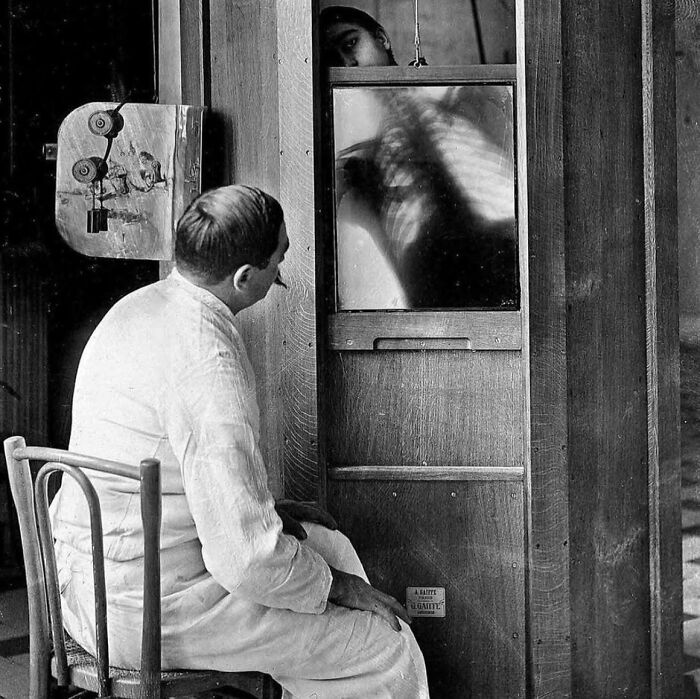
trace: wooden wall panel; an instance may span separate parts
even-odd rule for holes
[[[569,532],[567,432],[566,306],[564,256],[564,204],[562,106],[562,60],[560,1],[556,0],[526,1],[516,5],[522,30],[518,37],[518,69],[525,86],[526,152],[528,179],[528,248],[530,403],[529,427],[530,441],[529,579],[528,596],[530,690],[533,697],[567,698],[571,692],[571,664],[569,586]]]
[[[581,697],[626,694],[642,697],[679,694],[679,639],[678,572],[679,502],[676,498],[678,470],[676,227],[673,147],[674,132],[672,83],[673,55],[672,7],[665,2],[611,3],[591,8],[569,1],[562,4],[564,157],[566,196],[567,371],[569,387],[569,426],[571,596],[574,694]]]
[[[683,607],[680,505],[680,421],[679,297],[678,216],[675,113],[668,105],[675,105],[675,3],[671,0],[660,2],[642,0],[642,65],[645,160],[645,224],[647,268],[646,288],[647,316],[647,372],[649,428],[649,504],[651,612],[652,696],[680,696],[682,692],[682,627],[680,622]]]
[[[570,528],[572,641],[576,648],[572,665],[574,695],[582,697],[628,694],[638,697],[650,696],[650,644],[647,626],[650,612],[647,459],[647,426],[644,211],[640,5],[614,2],[592,6],[562,2],[564,57],[565,203],[569,215],[566,229],[567,345],[569,400]],[[619,100],[623,91],[628,96],[622,109]],[[596,91],[589,88],[597,80]]]
[[[213,122],[221,136],[224,155],[220,178],[222,184],[240,183],[258,186],[279,198],[284,210],[291,245],[281,272],[289,287],[286,292],[276,286],[264,302],[246,310],[238,318],[258,380],[258,396],[261,412],[261,439],[273,493],[308,500],[319,498],[316,372],[314,205],[313,161],[314,157],[312,49],[311,17],[307,3],[299,0],[281,2],[241,0],[233,2],[209,1],[210,64],[208,81]]]
[[[170,2],[161,3],[158,9],[158,99],[160,104],[188,104],[196,106],[208,104],[208,91],[204,88],[208,85],[209,35],[209,21],[208,17],[209,0],[175,0]]]
[[[519,352],[497,351],[376,351],[376,352],[335,352],[328,358],[328,460],[331,465],[388,465],[471,466],[501,467],[522,466],[522,381]]]
[[[213,121],[222,153],[218,184],[244,183],[260,187],[276,197],[280,196],[279,157],[277,22],[275,0],[237,0],[233,1],[209,0],[210,63],[208,70],[210,77],[210,125]],[[282,469],[284,445],[282,382],[285,304],[283,289],[273,288],[264,302],[239,314],[239,323],[257,378],[258,399],[261,413],[261,444],[268,469],[271,489],[278,495],[282,490]]]
[[[524,3],[524,71],[526,80],[529,217],[531,409],[531,568],[530,603],[533,696],[680,696],[680,609],[678,462],[677,278],[673,128],[673,3],[648,1],[636,4]]]
[[[279,197],[279,152],[277,18],[275,0],[209,0],[210,33],[211,114],[223,125],[223,142],[219,144],[225,154],[222,184],[244,183],[262,188]]]
[[[284,207],[291,248],[281,271],[290,289],[273,288],[265,301],[239,314],[239,325],[258,379],[258,397],[261,413],[261,441],[273,493],[306,500],[319,498],[316,362],[314,188],[313,67],[311,3],[304,0],[180,0],[162,5],[159,12],[160,90],[162,101],[202,103],[209,107],[205,122],[203,177],[205,187],[239,183],[257,186],[277,197]],[[171,265],[163,264],[160,275],[166,275]]]
[[[282,384],[284,435],[284,488],[286,496],[303,500],[317,500],[322,498],[318,446],[316,294],[315,199],[314,163],[315,155],[314,119],[315,111],[314,98],[312,32],[312,2],[308,0],[277,0],[278,25],[280,176],[280,200],[283,206],[290,242],[290,250],[283,268],[283,275],[289,284],[282,321],[284,330],[282,365],[284,369]]]
[[[525,612],[522,484],[476,482],[448,483],[374,482],[328,481],[329,501],[342,529],[354,542],[372,584],[404,602],[406,586],[437,586],[446,588],[446,618],[417,618],[412,627],[426,659],[432,699],[451,699],[470,696],[514,699],[525,696]]]

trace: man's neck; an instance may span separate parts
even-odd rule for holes
[[[230,279],[228,278],[216,283],[208,283],[197,276],[182,270],[178,268],[178,273],[185,279],[192,284],[207,291],[215,296],[220,300],[235,314],[247,307],[247,305],[237,292]]]

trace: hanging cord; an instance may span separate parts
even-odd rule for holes
[[[103,159],[106,163],[112,147],[113,137],[109,136],[107,139],[107,145],[105,153]],[[127,103],[127,100],[123,100],[123,101],[119,103],[117,107],[113,110],[113,114],[118,114],[119,110]]]
[[[414,37],[415,51],[415,57],[413,61],[411,61],[409,65],[417,67],[423,66],[427,66],[427,62],[421,51],[420,40],[419,14],[418,9],[418,0],[414,0],[414,19],[415,33]]]

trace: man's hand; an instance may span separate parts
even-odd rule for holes
[[[409,625],[411,620],[403,606],[393,597],[378,590],[367,583],[361,578],[355,575],[341,571],[329,566],[333,577],[328,600],[337,605],[360,610],[373,612],[383,617],[395,631],[400,631],[399,617]]]
[[[298,540],[303,540],[307,538],[307,534],[300,522],[304,521],[316,523],[332,530],[337,530],[337,523],[331,515],[311,502],[301,502],[285,499],[276,501],[275,508],[283,524],[283,532],[295,536]]]

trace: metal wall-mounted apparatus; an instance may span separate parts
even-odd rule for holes
[[[177,220],[186,206],[201,190],[202,123],[204,108],[192,106],[94,102],[78,107],[64,119],[59,130],[56,173],[55,219],[59,233],[74,250],[89,256],[128,259],[171,260],[173,253],[173,232]]]

